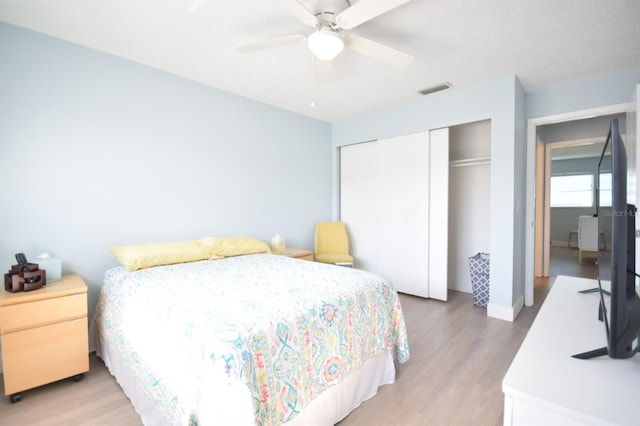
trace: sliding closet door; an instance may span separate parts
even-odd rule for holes
[[[378,143],[374,142],[368,142],[340,148],[340,174],[341,220],[345,222],[350,240],[350,250],[354,258],[354,266],[359,269],[379,273],[379,265],[384,262],[384,251],[380,246],[382,242],[378,233],[381,222],[379,212],[376,206],[382,201],[378,189],[379,162]]]
[[[429,297],[447,301],[448,279],[448,220],[449,214],[448,210],[449,194],[449,127],[430,131],[430,165],[429,172],[430,176],[429,197],[430,208],[429,213]]]
[[[438,157],[443,150],[447,156],[442,159],[430,159],[429,132],[419,133],[348,146],[341,147],[341,218],[348,226],[356,267],[376,273],[390,279],[399,291],[423,297],[435,297],[446,300],[447,281],[446,277],[447,263],[446,229],[448,174],[442,174],[442,167],[448,172],[448,146],[431,148]],[[433,167],[437,173],[433,176],[438,187],[446,190],[436,198],[437,210],[432,220],[430,210],[430,171]],[[431,272],[430,250],[440,264]],[[435,243],[430,237],[430,232],[435,232],[438,239]],[[436,231],[430,231],[430,225],[443,228]]]
[[[428,275],[429,270],[428,257],[429,236],[428,219],[429,199],[428,195],[429,181],[429,142],[427,132],[379,140],[380,167],[377,186],[380,198],[376,208],[379,212],[380,224],[377,232],[383,253],[383,258],[377,269],[380,274],[391,279],[398,290],[406,293],[429,298]]]

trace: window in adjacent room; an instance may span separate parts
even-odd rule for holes
[[[593,174],[577,174],[573,175],[566,175],[552,176],[550,184],[550,207],[593,207],[594,203],[594,178]],[[609,189],[611,187],[609,178]]]
[[[599,199],[600,206],[607,207],[612,207],[612,185],[611,178],[612,176],[610,172],[606,173],[600,173],[600,192],[599,190],[600,201]]]

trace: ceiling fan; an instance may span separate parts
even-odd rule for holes
[[[237,47],[238,51],[245,53],[306,41],[308,47],[317,59],[328,61],[333,59],[345,48],[352,50],[397,67],[403,68],[407,66],[414,60],[413,56],[388,46],[354,34],[341,35],[342,30],[350,30],[411,0],[360,0],[352,6],[348,0],[318,1],[314,2],[314,10],[309,10],[297,0],[279,0],[286,10],[314,29],[312,33],[307,36],[300,34],[285,36],[256,42]]]

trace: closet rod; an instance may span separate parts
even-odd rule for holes
[[[490,157],[486,157],[484,158],[477,158],[461,160],[453,160],[449,162],[450,167],[461,167],[481,165],[490,165],[491,161]]]

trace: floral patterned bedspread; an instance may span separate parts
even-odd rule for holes
[[[257,254],[210,261],[203,261],[128,271],[121,266],[107,270],[93,322],[105,341],[119,353],[155,405],[165,414],[168,424],[237,424],[276,425],[290,420],[322,391],[339,383],[350,373],[359,369],[365,360],[395,348],[398,362],[403,363],[409,359],[407,334],[400,302],[396,291],[390,282],[365,271],[268,254]]]

